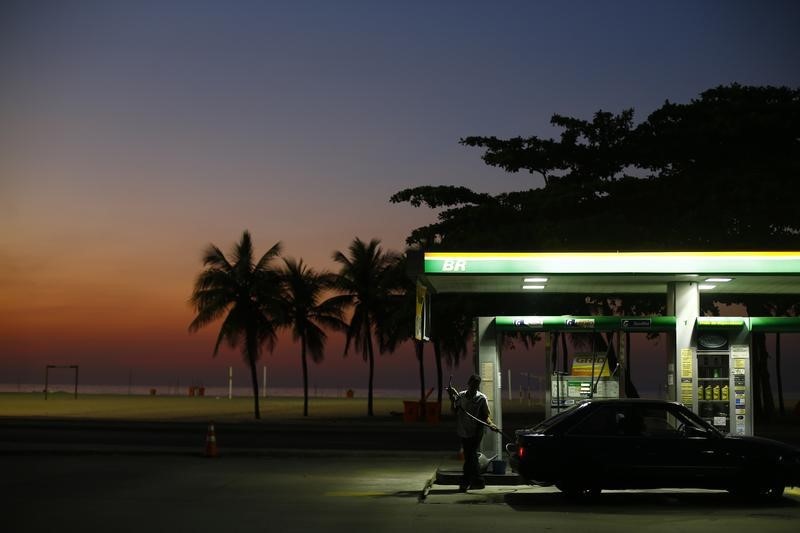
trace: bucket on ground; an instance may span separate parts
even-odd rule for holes
[[[490,466],[489,471],[493,474],[501,475],[505,474],[506,470],[506,461],[502,460],[495,459],[490,462]]]

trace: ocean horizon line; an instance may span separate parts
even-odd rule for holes
[[[228,397],[230,389],[226,386],[180,385],[86,385],[78,384],[78,394],[98,394],[142,396],[155,395],[159,396],[182,397],[203,395],[209,397]],[[328,398],[348,398],[348,391],[352,391],[352,396],[356,398],[367,398],[367,388],[336,386],[319,387],[309,386],[309,397]],[[373,391],[373,398],[400,398],[417,399],[421,396],[419,389],[391,387],[376,387]],[[44,394],[44,386],[40,383],[0,383],[0,393],[17,393]],[[303,397],[303,387],[269,387],[265,390],[259,387],[259,397],[275,397]],[[72,394],[76,391],[74,383],[49,383],[48,394],[61,393]],[[253,397],[251,387],[233,386],[231,392],[233,397]],[[784,397],[787,402],[800,401],[800,391],[784,391]],[[661,391],[651,390],[641,390],[642,396],[649,398],[660,398]],[[527,390],[523,394],[514,389],[511,400],[528,400]],[[532,399],[543,399],[543,391],[537,388],[531,388],[530,395]],[[437,396],[435,390],[428,386],[425,391],[430,391],[429,399],[433,399]],[[504,400],[508,398],[506,388],[502,392]]]
[[[191,396],[227,397],[230,389],[226,386],[182,385],[87,385],[78,384],[78,394],[100,394],[141,396],[146,395],[171,396],[175,397]],[[368,388],[354,387],[317,387],[309,386],[309,397],[344,398],[348,396],[348,391],[352,391],[352,396],[366,398]],[[420,396],[421,391],[407,388],[376,387],[373,391],[373,397],[394,398],[402,398],[406,397],[415,399]],[[27,393],[44,394],[44,385],[32,383],[0,383],[0,393]],[[266,391],[259,386],[259,396],[292,397],[303,397],[303,387],[273,387],[267,386]],[[59,393],[73,394],[75,390],[75,383],[51,383],[47,386],[48,394]],[[253,397],[252,387],[234,386],[230,391],[234,397]],[[430,396],[435,397],[435,389]]]

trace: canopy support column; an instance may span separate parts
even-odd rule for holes
[[[667,286],[667,297],[666,314],[675,316],[676,321],[674,338],[669,339],[670,357],[668,361],[667,394],[668,399],[682,402],[691,408],[696,401],[692,396],[693,355],[696,348],[696,338],[694,334],[695,325],[700,309],[698,282],[669,282]]]
[[[499,340],[495,324],[495,317],[478,317],[475,343],[477,348],[476,373],[481,376],[481,383],[480,390],[487,396],[491,419],[498,427],[502,427],[501,374],[501,370],[499,350]],[[502,436],[498,433],[490,432],[486,430],[482,442],[482,453],[490,458],[496,455],[501,456],[503,451]]]

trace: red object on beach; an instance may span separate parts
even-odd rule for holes
[[[420,417],[420,402],[416,401],[404,401],[404,413],[403,417],[404,423],[410,423],[418,421]]]
[[[426,402],[425,409],[425,416],[427,423],[436,425],[440,423],[441,408],[441,402]]]

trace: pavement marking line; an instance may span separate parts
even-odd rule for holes
[[[432,487],[435,482],[436,476],[435,471],[434,474],[431,478],[427,480],[418,498],[418,503],[424,503]]]

